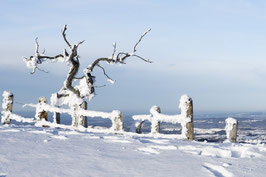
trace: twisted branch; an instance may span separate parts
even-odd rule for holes
[[[39,52],[38,53],[39,48],[39,45],[37,39],[38,41],[38,37],[36,37],[35,40],[35,47],[36,45],[35,49],[35,53],[38,54]]]
[[[114,41],[113,46],[114,49],[113,50],[112,57],[113,59],[116,52],[116,41],[115,43]]]
[[[110,80],[114,82],[114,80],[106,74],[105,69],[101,66],[98,64],[97,65],[98,67],[102,69],[105,76]]]
[[[151,63],[153,62],[151,61],[146,59],[140,56],[135,54],[135,52],[138,50],[136,49],[138,45],[146,35],[148,33],[152,30],[150,29],[147,30],[147,31],[143,33],[137,42],[134,46],[133,51],[133,53],[119,52],[115,58],[116,47],[116,43],[114,43],[114,50],[112,56],[112,58],[106,58],[104,57],[96,59],[88,69],[92,72],[95,66],[96,66],[102,61],[106,61],[108,63],[118,63],[125,64],[125,62],[124,62],[127,58],[132,56],[135,57],[136,57],[146,62]]]
[[[65,25],[62,33],[63,37],[65,41],[71,50],[71,48],[72,48],[70,44],[66,38],[66,33],[65,33],[67,29],[67,25]]]
[[[143,33],[136,44],[135,44],[133,52],[136,52],[136,48],[141,41],[144,36],[151,31],[151,28],[150,28],[145,32]]]

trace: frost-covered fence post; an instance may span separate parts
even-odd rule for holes
[[[87,127],[87,117],[85,116],[80,116],[79,121],[79,125],[84,126],[82,127]],[[83,101],[80,106],[80,109],[87,110],[87,102],[85,101]]]
[[[43,104],[46,104],[47,102],[47,101],[46,97],[39,97],[39,101],[38,105],[36,109],[36,113],[35,116],[37,120],[38,121],[42,121],[44,119],[46,121],[48,121],[48,115],[46,111],[44,111],[43,107],[42,109]]]
[[[180,100],[179,108],[181,109],[181,114],[183,120],[185,120],[181,122],[182,130],[182,135],[186,137],[189,140],[193,140],[194,138],[194,133],[193,116],[193,102],[191,98],[187,95],[183,95]]]
[[[54,112],[53,115],[53,122],[57,124],[60,124],[60,113],[56,112]]]
[[[229,140],[231,142],[235,143],[237,139],[237,133],[238,125],[238,121],[235,119],[230,117],[225,120],[226,124],[225,128],[226,132],[227,140]]]
[[[151,124],[151,132],[152,134],[159,133],[160,133],[160,122],[155,120],[156,119],[152,119]],[[154,106],[150,109],[150,113],[154,116],[151,117],[153,118],[157,117],[153,114],[160,113],[161,113],[161,111],[160,107],[156,106]]]
[[[111,130],[116,131],[122,131],[123,129],[123,115],[120,111],[116,110],[115,109],[112,113],[111,119],[112,123],[112,125]]]
[[[133,127],[135,128],[133,129],[137,132],[135,133],[141,134],[141,129],[144,123],[144,121],[136,121]]]
[[[2,109],[3,109],[2,114],[1,120],[2,124],[10,124],[11,122],[10,117],[11,111],[12,113],[13,103],[14,96],[11,92],[7,91],[4,91],[2,95],[3,96]]]
[[[78,105],[76,104],[71,107],[70,108],[72,111],[72,115],[71,113],[72,119],[72,126],[74,127],[78,127],[78,122],[79,122],[77,113],[78,109]]]
[[[85,116],[80,115],[79,112],[81,110],[86,110],[87,108],[87,103],[88,102],[84,101],[79,105],[77,104],[73,105],[72,110],[73,110],[72,117],[72,126],[76,127],[81,126],[85,127],[86,129],[87,125],[87,117]]]
[[[59,108],[57,94],[52,94],[51,98],[50,99],[51,105]],[[53,123],[58,124],[60,124],[60,112],[53,112]]]

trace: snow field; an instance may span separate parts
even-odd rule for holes
[[[266,157],[266,148],[265,144],[259,144],[253,145],[249,144],[213,143],[190,141],[181,140],[172,138],[152,137],[148,135],[136,136],[132,134],[111,134],[100,132],[93,133],[59,129],[28,126],[5,125],[0,127],[0,175],[5,176],[36,176],[138,176],[197,176],[201,177],[222,176],[226,177],[237,176],[263,176],[265,173]]]

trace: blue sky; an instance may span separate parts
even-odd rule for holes
[[[195,111],[266,111],[266,11],[266,1],[236,0],[198,0],[176,1],[142,0],[62,0],[55,1],[12,0],[1,2],[0,11],[0,47],[1,51],[0,64],[0,91],[9,90],[15,94],[15,101],[21,103],[32,103],[37,102],[39,96],[49,96],[60,89],[68,71],[68,67],[64,64],[47,63],[42,66],[49,74],[38,72],[32,76],[22,60],[22,56],[28,57],[34,53],[34,37],[39,37],[40,49],[46,48],[46,55],[53,55],[61,53],[66,46],[60,34],[64,24],[68,24],[67,36],[70,42],[74,43],[85,40],[78,50],[81,57],[81,70],[98,57],[110,56],[112,52],[112,43],[117,41],[117,50],[130,51],[140,34],[149,28],[153,29],[140,45],[138,52],[141,56],[151,59],[155,63],[149,64],[135,58],[128,59],[127,65],[120,65],[105,66],[108,73],[117,82],[113,85],[108,83],[100,71],[96,72],[97,79],[96,86],[106,84],[107,86],[96,90],[97,94],[89,104],[89,109],[109,111],[115,109],[128,112],[134,111],[147,112],[152,105],[159,105],[163,111],[178,111],[178,100],[182,94],[188,94],[194,99]],[[21,109],[17,102],[15,109]]]

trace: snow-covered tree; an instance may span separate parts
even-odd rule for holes
[[[49,56],[44,53],[40,53],[39,50],[38,38],[35,39],[36,46],[34,55],[27,58],[24,57],[24,60],[28,68],[32,69],[31,74],[35,74],[36,70],[45,71],[40,69],[39,65],[48,60],[53,62],[57,62],[68,63],[69,71],[65,80],[62,88],[56,93],[52,94],[51,99],[51,104],[55,106],[69,105],[71,108],[76,109],[77,104],[79,106],[83,103],[85,99],[91,100],[95,93],[95,78],[96,76],[92,74],[96,66],[101,68],[104,74],[109,82],[114,83],[114,82],[107,74],[104,67],[100,65],[103,61],[108,64],[117,64],[115,63],[125,64],[125,60],[131,57],[135,57],[140,59],[146,62],[151,63],[151,61],[144,58],[136,54],[138,45],[146,35],[152,29],[149,29],[143,33],[133,47],[132,51],[128,52],[116,52],[116,43],[113,44],[113,52],[111,57],[101,57],[93,61],[92,64],[83,70],[83,76],[77,76],[78,72],[80,69],[80,62],[78,52],[78,48],[84,41],[78,43],[73,45],[70,44],[66,37],[67,24],[66,26],[65,24],[62,34],[64,40],[69,48],[69,50],[64,49],[63,54],[59,54],[55,56]],[[74,81],[79,80],[79,83],[75,85]]]

